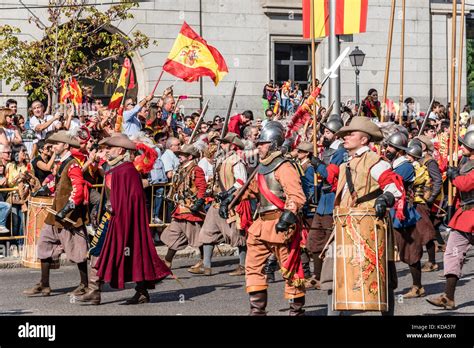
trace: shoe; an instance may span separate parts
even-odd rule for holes
[[[149,303],[150,302],[150,298],[148,293],[146,290],[143,292],[138,292],[138,290],[132,298],[126,300],[125,304],[128,305],[133,305],[138,304]]]
[[[90,291],[86,293],[83,295],[78,296],[74,296],[74,299],[80,302],[85,302],[90,303],[94,305],[99,305],[101,301],[101,292],[98,290],[90,290]]]
[[[198,274],[202,275],[211,276],[212,274],[212,269],[210,268],[206,268],[202,266],[198,268],[194,268],[188,269],[189,272],[193,274]]]
[[[90,289],[85,285],[81,283],[77,288],[72,291],[67,294],[67,295],[76,297],[81,296],[87,293]]]
[[[229,276],[240,276],[245,275],[245,268],[243,266],[239,265],[238,265],[236,269],[232,272],[229,273]]]
[[[153,224],[162,225],[164,225],[164,223],[160,218],[156,217],[154,217],[153,220]]]
[[[192,270],[197,269],[203,266],[203,261],[201,260],[200,259],[197,263],[189,268],[188,267],[188,272],[191,272],[192,273],[191,269]]]
[[[9,229],[4,226],[1,226],[0,224],[0,233],[3,234],[8,234],[10,233]]]
[[[51,288],[49,287],[44,287],[39,283],[33,287],[29,289],[24,290],[23,293],[23,294],[27,296],[31,296],[35,295],[40,294],[43,296],[50,296],[51,292]]]
[[[431,304],[438,307],[443,307],[444,309],[451,310],[455,309],[455,303],[454,301],[447,298],[446,294],[443,294],[438,297],[434,298],[429,298],[425,299]]]
[[[424,297],[426,295],[423,287],[420,288],[416,286],[412,286],[412,287],[407,293],[403,294],[403,298],[407,299],[412,298]]]
[[[426,262],[423,266],[421,270],[423,272],[430,272],[437,271],[439,267],[436,263]]]
[[[289,316],[304,316],[305,311],[303,308],[303,307],[305,303],[305,296],[300,297],[296,298],[290,300],[290,307]]]

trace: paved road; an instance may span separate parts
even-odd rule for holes
[[[121,306],[123,300],[134,295],[133,284],[130,284],[124,291],[115,291],[106,286],[102,299],[103,305],[97,306],[71,303],[66,293],[78,285],[78,273],[75,266],[65,266],[58,270],[51,271],[51,283],[54,293],[49,297],[26,298],[21,294],[22,290],[35,284],[40,279],[39,271],[28,269],[0,269],[0,315],[119,315],[248,315],[248,298],[244,289],[244,277],[228,277],[227,273],[235,269],[237,257],[219,257],[214,260],[214,275],[210,277],[192,275],[185,270],[196,261],[192,259],[179,259],[175,261],[174,271],[180,280],[182,287],[176,280],[166,279],[151,292],[151,303],[137,306]],[[474,269],[474,249],[469,252],[470,259],[464,267],[465,276],[461,279],[456,295],[457,311],[444,311],[431,306],[423,299],[413,299],[402,301],[396,305],[396,315],[474,315],[473,283]],[[289,306],[283,298],[283,282],[278,274],[276,282],[271,284],[269,290],[269,315],[287,315]],[[326,315],[326,293],[321,291],[312,290],[307,293],[307,315]],[[423,283],[428,294],[440,294],[444,288],[444,279],[439,278],[437,272],[423,274]],[[411,278],[407,266],[398,262],[399,285],[396,295],[406,292],[411,284]],[[441,259],[441,254],[437,254],[437,258]]]

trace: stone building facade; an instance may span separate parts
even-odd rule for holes
[[[301,0],[154,0],[140,3],[139,8],[133,10],[134,19],[117,23],[115,28],[126,35],[135,29],[139,29],[159,43],[137,53],[133,60],[137,76],[140,98],[151,91],[184,20],[223,54],[230,72],[216,88],[209,78],[204,78],[202,84],[176,81],[174,88],[176,94],[189,96],[182,104],[186,113],[199,107],[199,95],[210,99],[209,118],[216,114],[225,115],[233,83],[238,80],[238,85],[233,112],[250,109],[259,115],[263,114],[261,99],[263,86],[270,78],[278,81],[289,78],[299,81],[307,80],[310,57],[309,40],[302,39],[302,17]],[[421,109],[426,108],[432,95],[443,103],[447,102],[449,87],[451,36],[451,5],[448,0],[407,0],[405,51],[405,72],[404,95],[414,97],[420,104]],[[340,49],[357,46],[367,55],[360,74],[360,91],[362,99],[369,88],[377,88],[381,95],[384,77],[390,9],[390,0],[369,0],[367,33],[345,37]],[[28,23],[29,13],[27,9],[8,0],[0,0],[0,23],[18,26],[21,30],[23,39],[39,39],[39,33],[33,24]],[[400,11],[401,1],[397,1],[388,94],[391,99],[398,100],[400,75]],[[341,101],[355,100],[355,74],[348,57],[341,66]],[[328,39],[318,40],[316,52],[317,76],[322,77],[322,68],[328,66]],[[26,112],[27,100],[25,93],[11,92],[6,84],[2,81],[0,93],[0,103],[11,97],[19,101],[20,112]],[[45,9],[40,7],[47,4],[47,0],[24,0],[24,4],[39,17],[46,19]],[[158,89],[161,90],[175,82],[175,77],[165,73]],[[466,93],[466,52],[463,61],[463,73],[462,96],[464,105]],[[328,96],[328,87],[324,87],[322,94]],[[474,0],[467,0],[468,5],[474,5]],[[322,104],[329,104],[327,97]]]

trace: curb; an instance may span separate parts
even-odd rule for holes
[[[213,256],[216,257],[234,256],[238,255],[238,248],[229,246],[228,244],[220,244],[214,248]],[[26,268],[22,263],[20,257],[16,258],[7,258],[3,260],[0,260],[0,269],[7,269]],[[184,249],[177,252],[174,258],[176,259],[191,258],[199,258],[200,254],[199,249],[188,246]],[[158,254],[161,259],[165,259],[164,258],[167,252],[167,246],[158,246],[155,247]],[[66,259],[66,255],[62,253],[60,260],[60,266],[66,266],[73,265],[73,263]]]

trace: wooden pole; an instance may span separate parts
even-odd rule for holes
[[[457,94],[456,113],[455,138],[459,135],[460,120],[461,106],[462,85],[463,55],[464,41],[465,19],[465,0],[462,0],[461,7],[460,33],[460,40],[458,56],[458,75]],[[453,139],[454,143],[454,166],[458,166],[458,143],[457,139]]]
[[[315,57],[314,20],[314,0],[310,0],[310,27],[311,49],[311,53],[312,75],[312,86],[313,90],[317,88],[316,83],[316,78],[315,69],[316,71]],[[313,126],[313,154],[316,158],[318,156],[317,137],[317,124],[316,103],[312,106]],[[317,193],[316,186],[317,188],[317,174],[315,170],[314,175],[314,198],[316,203],[318,202]]]
[[[404,81],[404,61],[405,39],[405,12],[406,14],[405,8],[406,8],[405,4],[406,0],[402,0],[402,17],[401,36],[401,40],[400,63],[400,84],[399,88],[400,92],[399,97],[398,123],[401,124],[402,122],[403,107],[404,103],[403,104]]]
[[[156,82],[151,94],[152,95],[154,96],[154,94],[156,90],[159,83],[160,82],[164,72],[164,70],[162,70],[157,81],[158,82]]]
[[[450,124],[449,147],[449,166],[453,166],[453,149],[454,141],[453,143],[454,133],[454,115],[455,111],[454,107],[455,97],[455,79],[456,57],[456,35],[457,5],[457,1],[453,1],[452,8],[452,21],[451,54],[451,67],[450,104]],[[448,213],[452,211],[453,199],[453,187],[451,181],[449,181],[448,186]]]
[[[388,87],[388,83],[390,67],[391,55],[392,42],[394,22],[395,12],[396,0],[392,0],[391,5],[391,13],[389,25],[388,38],[388,43],[387,47],[386,60],[385,73],[383,89],[382,102],[381,122],[384,122],[384,118],[386,107],[386,103]]]

